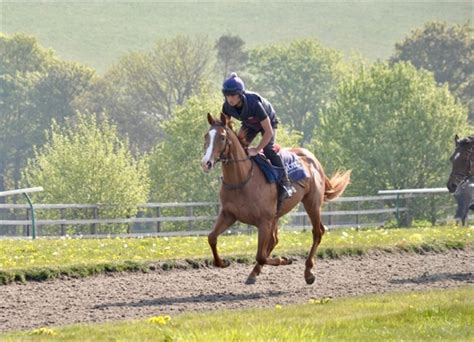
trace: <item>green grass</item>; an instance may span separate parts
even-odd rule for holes
[[[64,238],[60,239],[16,240],[0,240],[0,285],[14,281],[43,280],[63,276],[82,277],[105,272],[130,271],[147,271],[158,267],[165,269],[177,267],[198,267],[202,264],[211,262],[211,254],[206,237],[137,238],[79,239]],[[362,255],[371,250],[393,251],[398,250],[414,252],[441,251],[451,248],[463,248],[468,245],[474,245],[474,232],[469,228],[449,226],[445,227],[400,229],[369,229],[365,230],[341,229],[330,231],[325,234],[318,250],[318,256],[324,258],[336,258],[343,255]],[[233,262],[253,263],[257,247],[257,234],[247,235],[223,236],[218,239],[218,247],[221,255]],[[281,231],[279,237],[280,242],[273,253],[285,256],[304,256],[308,253],[312,239],[311,232],[297,232]]]
[[[443,1],[439,0],[415,2],[378,0],[367,2],[341,1],[335,2],[321,1],[315,2],[293,1],[289,2],[255,1],[249,4],[241,1],[185,1],[169,2],[156,0],[140,1],[136,0],[124,2],[106,1],[12,1],[0,2],[0,31],[7,33],[22,32],[36,36],[42,45],[55,49],[62,58],[76,61],[89,65],[102,73],[127,52],[149,50],[157,39],[173,37],[178,34],[192,35],[203,34],[214,40],[226,33],[238,35],[251,47],[304,37],[315,37],[328,46],[348,54],[355,50],[371,60],[388,58],[394,51],[394,44],[408,35],[412,29],[422,27],[426,21],[437,20],[461,23],[472,18],[473,4],[469,1]]]
[[[459,289],[377,295],[329,300],[309,299],[307,304],[282,306],[277,304],[274,308],[187,314],[174,316],[168,320],[158,317],[152,317],[145,320],[89,325],[77,325],[60,328],[45,328],[27,332],[0,335],[0,339],[9,341],[24,340],[34,337],[34,340],[119,341],[355,341],[474,341],[474,290],[473,286]]]

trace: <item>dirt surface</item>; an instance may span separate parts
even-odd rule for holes
[[[454,251],[438,254],[373,254],[364,257],[333,260],[318,260],[315,268],[316,282],[307,286],[303,278],[304,260],[298,258],[291,266],[265,267],[255,285],[245,285],[244,281],[251,270],[251,265],[233,264],[226,269],[206,268],[184,270],[158,271],[147,273],[131,273],[104,275],[83,279],[65,279],[45,282],[0,286],[0,331],[20,330],[48,326],[58,326],[81,322],[98,322],[148,317],[163,314],[175,315],[182,312],[257,307],[271,307],[276,304],[305,303],[311,298],[355,296],[370,293],[380,293],[395,291],[450,288],[474,284],[474,248],[462,251]]]

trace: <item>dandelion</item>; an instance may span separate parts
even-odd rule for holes
[[[46,335],[53,336],[57,335],[57,332],[52,329],[47,328],[43,327],[38,329],[33,330],[30,334],[33,335]]]
[[[172,318],[168,315],[163,316],[159,315],[161,316],[156,316],[152,317],[147,320],[149,323],[156,324],[161,325],[159,326],[166,325],[171,319]]]
[[[314,298],[309,299],[309,304],[326,304],[330,302],[331,300],[330,298],[324,297],[320,299]]]
[[[278,304],[276,304],[275,307],[275,309],[280,310],[282,309],[282,305]]]

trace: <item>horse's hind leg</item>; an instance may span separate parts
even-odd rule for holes
[[[315,277],[311,271],[314,265],[314,256],[318,247],[320,243],[325,230],[324,226],[321,221],[320,206],[316,201],[309,199],[304,199],[303,202],[305,209],[309,216],[312,224],[312,228],[313,242],[308,256],[305,264],[305,268],[304,277],[307,284],[311,284],[315,282]]]
[[[225,267],[229,265],[223,261],[218,254],[217,247],[217,237],[221,234],[237,220],[234,217],[221,211],[218,216],[213,229],[208,236],[208,241],[212,251],[214,259],[214,265],[218,267]]]

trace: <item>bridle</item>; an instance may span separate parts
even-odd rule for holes
[[[454,153],[458,152],[465,151],[468,153],[469,162],[468,164],[467,173],[461,172],[452,172],[451,175],[453,177],[457,180],[460,180],[460,184],[461,183],[473,176],[472,170],[474,161],[474,147],[467,148],[461,147],[457,147]]]
[[[228,157],[231,145],[228,138],[229,134],[229,128],[225,126],[221,125],[215,125],[213,126],[225,128],[224,129],[226,133],[225,139],[224,148],[221,152],[218,159],[217,158],[216,163],[220,161],[223,163],[236,162],[243,162],[251,159],[247,156],[246,158],[240,159],[233,159]]]
[[[241,182],[236,184],[232,184],[224,182],[222,175],[221,180],[224,187],[229,190],[235,190],[243,188],[249,181],[253,175],[254,163],[250,159],[248,155],[246,158],[238,159],[229,158],[229,154],[231,146],[228,138],[229,134],[229,128],[223,125],[214,125],[212,127],[223,127],[226,133],[223,151],[220,152],[219,157],[216,161],[216,163],[220,161],[224,164],[225,163],[237,163],[241,162],[250,161],[251,163],[251,167],[249,172],[245,180]]]

